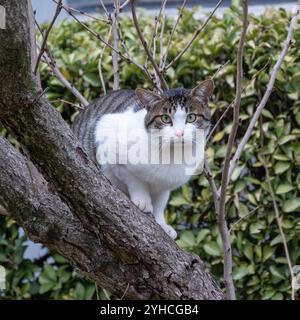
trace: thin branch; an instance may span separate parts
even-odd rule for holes
[[[37,73],[39,64],[42,56],[45,50],[47,43],[48,37],[53,26],[62,9],[62,0],[57,1],[57,5],[56,10],[51,22],[48,27],[44,35],[42,45],[41,43],[41,48],[39,52],[34,70],[34,74],[36,75]]]
[[[240,143],[239,144],[230,164],[228,176],[229,181],[233,172],[244,149],[246,144],[250,138],[254,127],[259,117],[269,98],[273,88],[277,74],[282,64],[290,46],[293,38],[293,34],[296,27],[300,12],[299,8],[300,4],[300,0],[298,0],[297,10],[296,13],[291,20],[288,31],[287,37],[284,43],[283,48],[277,61],[273,68],[269,82],[266,89],[265,93],[256,110],[244,135]]]
[[[53,56],[52,55],[47,44],[47,42],[45,42],[45,49],[43,53],[42,57],[45,61],[41,60],[44,62],[50,67],[53,73],[56,77],[73,95],[80,101],[83,106],[87,106],[89,103],[77,89],[70,83],[69,82],[60,71]],[[42,37],[43,37],[43,35],[40,27],[37,21],[35,19],[35,23]],[[40,46],[36,42],[36,47],[39,51],[40,50]]]
[[[156,39],[158,31],[159,24],[158,23],[162,12],[163,6],[166,1],[165,0],[161,2],[161,4],[160,9],[157,15],[154,16],[154,25],[152,34],[150,40],[149,45],[148,45],[151,50],[151,47],[153,47],[152,50],[154,59],[155,59],[156,51]],[[148,63],[148,55],[146,55],[146,57],[144,65],[147,69]]]
[[[243,14],[243,27],[238,47],[237,56],[237,64],[236,87],[236,94],[235,103],[233,109],[233,124],[228,140],[224,165],[222,172],[221,187],[220,194],[219,209],[217,217],[218,225],[223,244],[224,256],[224,277],[226,288],[226,294],[228,299],[232,300],[236,300],[234,284],[232,277],[232,256],[230,238],[226,217],[225,207],[229,165],[233,147],[239,123],[239,113],[242,91],[243,67],[243,53],[245,40],[248,24],[248,0],[242,0]]]
[[[106,94],[106,89],[105,82],[103,77],[102,68],[102,61],[104,53],[107,47],[105,44],[100,54],[98,64],[98,68],[99,76],[103,90],[104,94]],[[112,27],[110,27],[106,41],[109,42],[112,32]]]
[[[138,68],[152,81],[153,81],[153,79],[149,73],[145,68],[128,56],[125,56],[121,51],[117,50],[108,42],[103,38],[96,32],[90,28],[84,23],[77,18],[68,8],[64,7],[62,8],[75,20],[85,29],[90,33],[96,38],[102,42],[108,47],[112,50],[116,52],[123,60],[134,65]],[[53,0],[51,1],[56,1],[54,0]]]
[[[84,109],[83,107],[79,105],[69,101],[62,99],[55,99],[57,100],[52,100],[48,102],[55,103],[63,103],[74,107],[80,109]]]
[[[160,56],[159,69],[161,70],[163,63],[163,42],[165,27],[166,18],[165,9],[166,4],[167,0],[166,0],[164,1],[163,2],[163,6],[161,15],[162,17],[161,27],[160,38]]]
[[[217,70],[211,78],[211,79],[215,79],[219,74],[230,62],[230,60],[227,60],[225,63],[220,66],[219,66]]]
[[[77,89],[68,81],[60,71],[54,59],[45,52],[44,51],[43,56],[44,62],[48,64],[48,65],[52,70],[57,79],[77,98],[83,106],[87,106],[89,103]]]
[[[89,14],[81,10],[76,9],[70,6],[66,6],[63,4],[62,3],[62,8],[66,11],[70,11],[81,14],[82,15],[92,19],[96,21],[108,23],[109,21],[105,19],[99,18]],[[58,2],[58,0],[52,0],[53,2],[57,4]]]
[[[229,233],[231,234],[234,228],[248,217],[253,213],[257,211],[260,207],[256,207],[247,214],[244,216],[240,218],[232,224],[231,225],[230,230],[229,228]]]
[[[105,5],[102,0],[99,0],[102,7],[104,11],[106,16],[109,18],[110,18],[110,14],[107,9]]]
[[[159,86],[158,84],[158,89],[163,90],[169,89],[168,88],[168,86],[161,72],[160,71],[158,66],[154,59],[154,58],[141,31],[137,18],[135,6],[135,0],[131,0],[131,6],[133,21],[139,37],[141,42],[150,61],[160,82]]]
[[[183,11],[186,5],[187,0],[183,0],[183,2],[180,9],[178,16],[174,25],[171,31],[170,36],[168,40],[167,46],[163,57],[163,62],[161,68],[162,69],[164,69],[166,64],[166,59],[167,61],[168,54],[172,41],[172,40],[174,36],[175,31],[179,22],[183,15]]]
[[[266,176],[266,180],[271,197],[275,214],[276,221],[280,234],[283,244],[285,254],[287,261],[291,279],[291,283],[293,279],[293,266],[291,260],[287,243],[287,240],[282,226],[282,222],[276,199],[276,197],[272,186],[271,179],[268,167],[265,156],[261,155],[260,158],[262,161],[265,170]],[[260,121],[259,125],[260,133],[260,139],[261,147],[265,146],[264,145],[264,132],[262,127],[262,123]],[[295,291],[292,285],[291,287],[292,292],[291,295],[291,299],[295,301]]]
[[[226,116],[227,116],[228,112],[235,102],[235,98],[226,108],[225,110],[219,118],[215,125],[214,126],[211,130],[207,138],[207,141],[209,141],[215,131],[220,124]],[[269,60],[264,66],[253,75],[251,79],[247,85],[243,87],[242,93],[244,93],[247,89],[250,86],[260,73],[266,69],[270,62]],[[213,77],[213,79],[216,75],[220,71],[219,68]],[[221,68],[225,66],[225,64],[221,67]]]
[[[219,205],[220,195],[217,188],[216,184],[209,166],[208,163],[207,157],[205,155],[204,164],[204,173],[209,183],[213,196],[215,211],[218,212],[219,210]]]
[[[124,9],[130,2],[130,0],[128,0],[124,1],[124,2],[120,7],[120,11]]]
[[[115,9],[113,14],[112,15],[112,22],[111,27],[112,25],[113,41],[113,46],[115,50],[113,51],[112,52],[113,72],[113,90],[117,90],[120,88],[119,71],[118,55],[117,52],[119,47],[119,43],[118,22],[118,18],[120,9],[120,5],[119,0],[114,0],[114,5]]]
[[[205,28],[218,8],[219,8],[223,1],[224,0],[219,0],[219,1],[216,6],[213,10],[208,16],[204,23],[196,30],[191,39],[177,56],[164,68],[164,72],[167,70],[176,63],[189,48],[195,40],[199,35]]]

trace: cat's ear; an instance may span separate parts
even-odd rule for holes
[[[135,91],[136,95],[142,104],[146,107],[148,107],[155,102],[162,100],[162,97],[159,95],[155,93],[141,88],[137,88]]]
[[[191,90],[190,95],[196,97],[197,97],[202,100],[207,100],[212,96],[214,88],[214,83],[212,79],[207,79],[199,84]]]

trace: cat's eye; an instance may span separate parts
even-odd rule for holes
[[[161,117],[161,121],[166,124],[170,124],[172,121],[170,116],[166,114],[163,114]]]
[[[197,115],[194,113],[190,113],[187,115],[186,122],[191,123],[195,122],[197,118]]]

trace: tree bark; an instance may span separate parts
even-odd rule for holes
[[[0,4],[6,8],[7,16],[7,29],[0,32],[0,119],[3,124],[19,141],[32,162],[28,161],[2,139],[0,145],[1,176],[0,181],[1,203],[20,224],[32,239],[58,251],[90,278],[117,296],[121,297],[127,288],[125,299],[224,299],[223,294],[210,275],[204,269],[203,263],[198,256],[181,250],[164,232],[151,216],[141,213],[122,192],[114,188],[84,151],[79,142],[61,116],[49,103],[43,94],[39,83],[32,73],[32,38],[28,0],[0,0]]]

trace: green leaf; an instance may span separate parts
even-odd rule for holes
[[[273,276],[277,278],[279,278],[285,280],[286,280],[286,278],[282,273],[280,269],[273,265],[271,266],[270,267],[270,271]]]
[[[210,234],[210,230],[208,229],[201,229],[198,234],[196,239],[196,243],[198,244],[201,243],[204,238],[209,234]]]
[[[286,162],[277,162],[275,166],[275,172],[276,174],[280,174],[284,172],[290,168],[290,163]]]
[[[191,247],[195,245],[195,237],[193,233],[194,232],[188,231],[183,231],[180,237],[180,239],[186,248],[187,247]]]
[[[287,183],[283,183],[279,185],[276,190],[276,194],[284,194],[294,189],[294,188],[291,184]]]
[[[290,199],[284,202],[283,209],[283,211],[287,213],[292,212],[296,210],[300,207],[300,198],[292,198],[294,199]]]
[[[204,245],[203,247],[206,253],[213,256],[219,256],[221,255],[221,251],[219,245],[218,246],[217,242],[211,241],[213,242],[210,242]]]
[[[240,267],[234,268],[233,273],[233,279],[235,280],[239,280],[243,278],[244,277],[249,274],[249,270],[247,266],[242,266]]]
[[[263,248],[263,262],[270,258],[274,253],[276,249],[276,247],[268,246],[270,245],[265,245]]]

